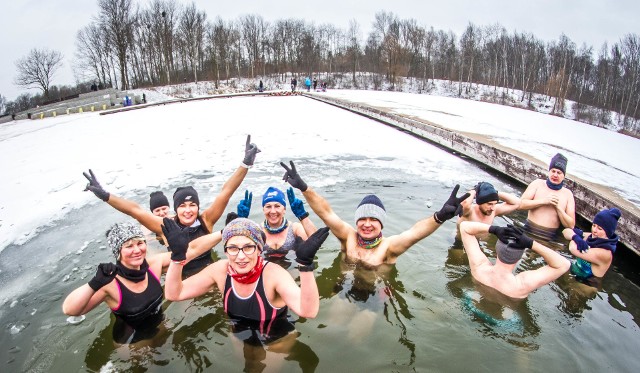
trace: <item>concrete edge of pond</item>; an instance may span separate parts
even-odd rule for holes
[[[404,131],[442,147],[453,153],[467,157],[500,173],[526,186],[533,180],[540,178],[546,178],[548,172],[547,166],[527,155],[516,150],[498,145],[488,137],[476,134],[456,132],[442,127],[435,123],[417,118],[408,117],[392,113],[388,110],[325,96],[313,94],[304,94],[304,96],[354,112]],[[622,244],[640,256],[640,209],[636,206],[622,198],[607,187],[585,181],[575,177],[566,177],[566,186],[573,192],[575,198],[577,215],[581,218],[590,223],[593,216],[603,208],[618,207],[622,212],[617,231]]]

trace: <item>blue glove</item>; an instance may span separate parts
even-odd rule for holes
[[[574,226],[573,231],[575,234],[580,236],[580,238],[583,238],[584,236],[584,232],[580,229],[576,227],[575,228]]]
[[[309,213],[305,210],[303,202],[300,199],[296,198],[293,188],[289,187],[287,191],[287,195],[292,211],[297,218],[301,221],[309,216]]]
[[[238,217],[244,218],[248,218],[250,213],[252,198],[252,193],[247,190],[245,192],[245,196],[243,200],[241,200],[237,206],[237,213]]]
[[[589,247],[588,245],[581,235],[575,234],[572,238],[572,240],[576,243],[578,251],[582,253],[588,251]]]

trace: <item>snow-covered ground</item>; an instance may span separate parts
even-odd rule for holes
[[[30,121],[14,121],[0,125],[0,175],[0,250],[11,243],[23,242],[38,233],[38,229],[52,220],[61,219],[72,209],[99,202],[91,193],[82,193],[86,182],[81,173],[91,167],[107,190],[126,196],[136,189],[163,188],[195,182],[197,190],[216,191],[242,159],[245,137],[250,134],[263,151],[253,172],[274,173],[280,160],[332,156],[337,153],[377,159],[397,158],[400,166],[417,173],[428,162],[439,162],[423,143],[389,135],[390,128],[383,126],[371,126],[370,121],[326,105],[300,97],[275,98],[256,97],[212,100],[167,105],[102,116],[95,112]],[[388,107],[399,113],[427,119],[455,130],[479,133],[493,137],[499,143],[532,155],[545,165],[558,150],[569,157],[568,174],[612,187],[631,202],[640,203],[639,181],[640,167],[636,162],[639,140],[581,123],[530,111],[475,101],[429,95],[388,92],[330,90],[323,94],[376,106]],[[163,101],[174,93],[167,91],[175,88],[167,87],[156,91],[144,90],[149,102]],[[191,85],[192,98],[214,93],[203,88],[205,84]],[[443,179],[461,177],[453,168],[441,167]],[[344,139],[350,139],[346,151]]]

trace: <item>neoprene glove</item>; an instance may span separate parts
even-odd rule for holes
[[[251,143],[251,135],[248,135],[247,138],[245,148],[245,156],[243,160],[243,164],[247,166],[252,166],[254,163],[256,155],[260,152],[260,150],[255,143]]]
[[[488,232],[496,236],[502,243],[508,244],[510,238],[513,239],[516,234],[519,234],[511,224],[506,227],[492,225],[489,228]]]
[[[98,267],[95,276],[87,284],[95,291],[97,291],[104,286],[110,283],[114,279],[116,275],[116,271],[117,267],[114,263],[101,263]]]
[[[301,265],[300,270],[303,271],[312,271],[314,267],[313,261],[316,253],[329,234],[329,227],[324,227],[319,229],[314,233],[305,241],[298,237],[296,237],[295,253],[296,253],[296,261]]]
[[[576,244],[578,251],[582,253],[588,251],[589,247],[586,241],[585,242],[582,235],[575,234],[572,238],[572,239]]]
[[[286,171],[283,177],[283,180],[288,183],[295,188],[299,189],[302,192],[306,191],[308,187],[306,183],[302,179],[298,173],[294,164],[293,161],[290,161],[291,168],[282,162],[280,162],[281,165]]]
[[[247,190],[246,189],[244,199],[239,202],[237,206],[237,217],[248,218],[250,213],[251,206],[252,200],[252,193],[251,193]]]
[[[534,240],[529,237],[519,228],[513,227],[513,235],[512,237],[514,241],[509,244],[513,247],[520,249],[531,249],[533,245]]]
[[[108,201],[110,194],[102,188],[94,174],[90,168],[89,173],[83,172],[83,174],[89,182],[86,187],[84,191],[89,191],[93,192],[95,196],[106,202]]]
[[[449,198],[440,210],[433,215],[437,223],[441,224],[457,215],[460,216],[462,213],[463,208],[460,203],[470,196],[468,192],[460,197],[456,196],[460,186],[458,183],[454,188]]]
[[[173,219],[165,217],[161,226],[164,235],[168,243],[172,261],[181,261],[186,260],[186,254],[189,243],[189,236],[187,231],[181,229]]]
[[[303,202],[300,199],[296,198],[294,191],[291,186],[287,191],[287,195],[291,208],[291,209],[294,214],[300,221],[304,219],[309,216],[309,213],[305,210]]]

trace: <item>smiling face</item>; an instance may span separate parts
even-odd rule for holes
[[[229,265],[239,274],[245,274],[247,273],[256,266],[260,252],[259,248],[256,248],[254,252],[247,255],[242,248],[249,251],[252,247],[256,245],[255,242],[248,237],[239,235],[230,238],[225,245],[225,253],[229,261]],[[239,248],[237,255],[231,255],[227,250],[228,247],[232,247]]]
[[[179,220],[182,225],[186,226],[190,226],[194,223],[198,216],[199,209],[197,204],[191,201],[185,201],[184,203],[180,204],[176,210],[177,215]]]
[[[382,227],[382,225],[378,219],[373,218],[369,217],[364,217],[366,218],[359,219],[356,223],[357,232],[363,240],[370,240],[374,239],[380,235]]]
[[[143,262],[146,256],[147,249],[147,245],[145,240],[141,237],[136,237],[127,241],[121,246],[119,258],[120,262],[126,267],[132,269],[139,269]]]
[[[565,178],[565,174],[560,170],[556,168],[551,168],[549,171],[548,176],[550,181],[554,184],[560,184]]]
[[[274,228],[278,227],[283,223],[284,216],[286,209],[283,205],[277,202],[270,202],[263,205],[263,210],[265,218],[270,226]]]
[[[596,224],[592,224],[591,233],[594,238],[600,238],[607,239],[609,238],[603,228]]]

